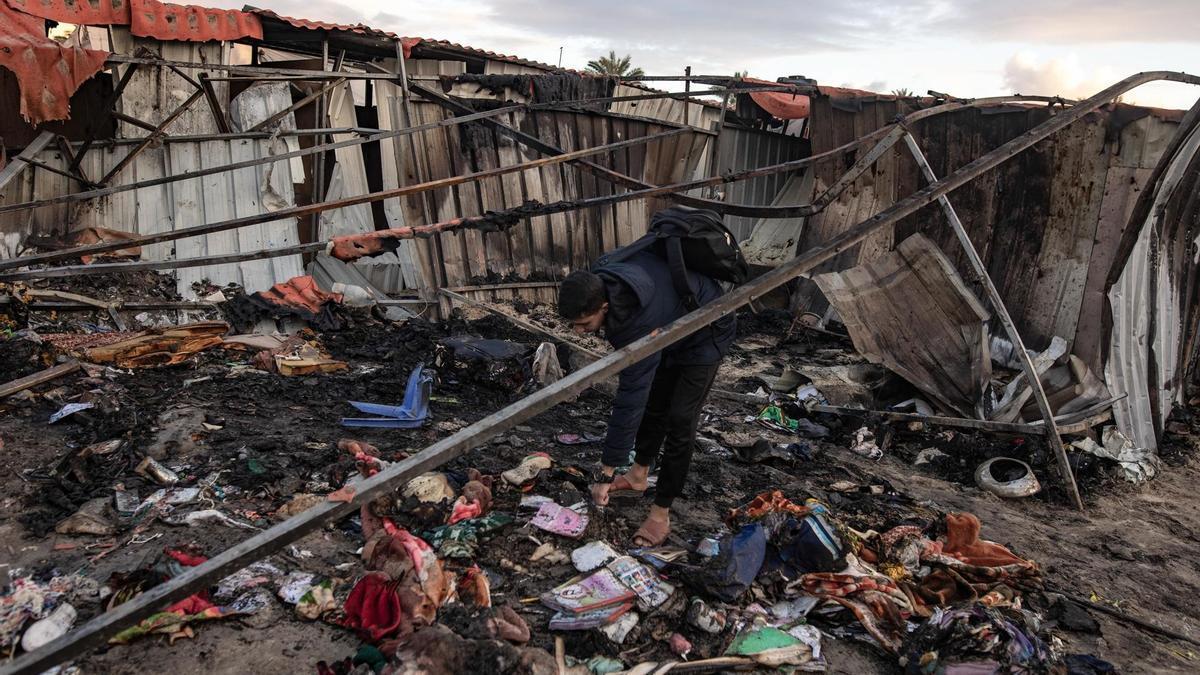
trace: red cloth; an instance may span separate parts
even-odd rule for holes
[[[165,553],[185,567],[192,567],[197,566],[207,561],[207,557],[199,555],[194,555],[179,549],[166,549]]]
[[[375,642],[394,633],[401,625],[403,618],[403,612],[400,599],[395,586],[385,574],[373,573],[361,578],[351,592],[344,607],[345,615],[344,625],[357,631],[365,639]]]
[[[65,119],[70,115],[70,98],[85,80],[89,79],[102,68],[107,57],[108,52],[64,46],[46,36],[43,19],[14,10],[4,1],[0,0],[0,66],[13,72],[16,77],[21,98],[20,111],[23,117],[32,124]]]
[[[981,523],[975,515],[968,513],[951,513],[946,516],[946,542],[943,553],[969,564],[982,567],[999,567],[1009,565],[1035,565],[1031,562],[1015,555],[1008,549],[1000,544],[980,539]]]
[[[180,614],[186,616],[200,614],[209,609],[215,608],[215,605],[201,594],[194,594],[168,607],[166,611]]]

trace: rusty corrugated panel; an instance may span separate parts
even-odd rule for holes
[[[141,37],[151,37],[166,41],[184,41],[199,42],[223,40],[235,40],[248,37],[262,39],[262,27],[260,19],[253,14],[236,10],[213,9],[194,5],[183,5],[159,2],[155,0],[130,0],[131,10],[130,28],[133,35]]]
[[[130,10],[128,0],[86,0],[82,1],[70,0],[3,0],[11,8],[40,18],[78,25],[127,25],[130,21]]]
[[[0,66],[12,71],[16,76],[21,96],[20,114],[29,122],[36,123],[67,118],[69,114],[70,98],[83,82],[94,75],[102,68],[107,56],[107,52],[63,46],[45,36],[43,19],[14,10],[6,4],[0,3]]]

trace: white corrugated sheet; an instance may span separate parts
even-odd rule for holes
[[[10,257],[16,253],[15,244],[29,234],[58,235],[91,226],[147,234],[265,213],[294,205],[293,180],[288,161],[283,161],[120,193],[72,206],[56,206],[0,215],[0,232],[6,232],[0,256]],[[113,181],[114,186],[287,152],[281,139],[228,140],[172,143],[146,150]],[[142,259],[157,260],[226,254],[290,246],[299,243],[295,218],[144,247]],[[190,284],[203,278],[218,284],[236,282],[252,293],[303,273],[299,254],[270,259],[178,269],[179,291],[186,298],[194,297]],[[11,203],[42,199],[79,189],[65,178],[42,170],[27,171],[0,195],[0,202]],[[81,167],[87,176],[101,176],[119,162],[133,146],[127,145],[94,149],[86,155]],[[57,150],[46,150],[38,158],[53,167],[64,168],[66,163]]]
[[[1150,400],[1148,369],[1156,366],[1158,383],[1180,382],[1183,378],[1176,378],[1178,346],[1181,339],[1180,310],[1180,290],[1169,277],[1167,264],[1158,265],[1154,261],[1167,259],[1167,242],[1158,240],[1154,235],[1161,208],[1177,187],[1190,160],[1200,149],[1200,128],[1196,128],[1189,136],[1165,172],[1149,216],[1142,226],[1139,238],[1117,284],[1108,293],[1113,319],[1109,357],[1105,369],[1105,380],[1113,395],[1127,394],[1126,398],[1114,404],[1114,416],[1122,433],[1140,447],[1156,448],[1155,424],[1161,427],[1175,402],[1181,402],[1183,394],[1181,383],[1174,390],[1161,386],[1157,394],[1160,403],[1159,419],[1154,421]],[[1154,289],[1156,318],[1154,335],[1149,335],[1149,313],[1152,287]],[[1151,347],[1157,363],[1152,366],[1150,359]]]

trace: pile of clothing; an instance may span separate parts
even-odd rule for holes
[[[440,610],[452,604],[468,612],[466,623],[476,626],[481,638],[502,639],[519,644],[529,641],[529,626],[509,607],[492,608],[489,580],[477,566],[471,565],[456,574],[442,558],[471,558],[480,537],[512,521],[511,517],[490,512],[492,504],[491,478],[470,469],[457,473],[430,472],[414,478],[405,487],[363,506],[360,513],[364,543],[361,558],[368,573],[358,580],[339,610],[324,618],[354,630],[390,659],[414,634],[437,623]],[[353,454],[360,474],[368,478],[385,466],[374,447],[363,442],[343,442],[338,445]]]
[[[864,639],[897,656],[910,673],[953,672],[1042,672],[1065,661],[1040,635],[1040,617],[1022,607],[1023,595],[1041,588],[1042,574],[1036,563],[1018,556],[1003,545],[980,538],[981,522],[970,513],[952,513],[923,520],[907,520],[888,528],[855,530],[814,498],[796,504],[778,491],[764,492],[727,516],[731,533],[720,540],[716,554],[693,577],[707,593],[731,604],[745,598],[753,585],[757,596],[811,601],[815,606],[808,620],[827,624],[834,634]]]

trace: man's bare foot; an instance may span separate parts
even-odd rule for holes
[[[671,526],[669,509],[655,505],[650,507],[649,514],[633,538],[634,545],[640,547],[651,547],[661,545],[669,535]]]

